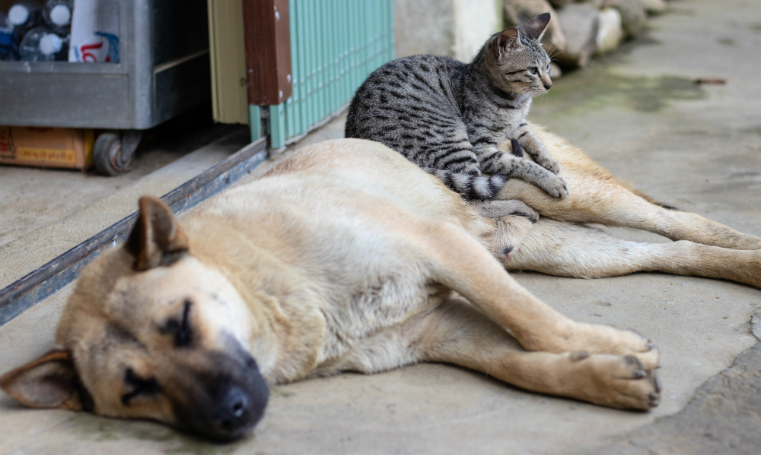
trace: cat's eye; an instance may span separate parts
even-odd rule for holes
[[[538,74],[539,72],[538,68],[534,66],[533,66],[529,68],[529,71],[533,74]]]

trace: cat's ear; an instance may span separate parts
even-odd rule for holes
[[[536,41],[540,41],[546,30],[551,18],[550,13],[544,13],[539,15],[518,27],[519,31],[525,35],[526,37]]]
[[[501,59],[503,55],[508,52],[517,50],[521,48],[520,37],[520,31],[516,28],[508,28],[499,34],[496,39],[496,48],[498,57]]]

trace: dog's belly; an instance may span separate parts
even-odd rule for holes
[[[324,230],[331,238],[325,244],[341,245],[315,256],[322,265],[319,276],[314,278],[324,296],[320,301],[320,310],[326,321],[326,333],[319,353],[317,374],[327,374],[341,370],[372,372],[399,365],[399,357],[403,355],[408,343],[399,327],[411,318],[440,301],[447,292],[442,286],[430,282],[428,266],[415,251],[420,247],[402,235],[374,232],[378,227],[365,226],[364,235],[350,235],[342,226],[330,223]],[[393,333],[393,340],[377,341],[383,339],[383,332]]]
[[[320,296],[319,309],[326,322],[326,331],[317,356],[317,367],[313,374],[322,375],[348,370],[372,372],[403,365],[409,345],[405,332],[398,329],[416,315],[439,302],[449,292],[431,280],[431,265],[424,258],[421,236],[427,232],[429,226],[443,220],[424,220],[415,213],[400,209],[394,201],[365,194],[366,204],[356,205],[342,192],[323,200],[338,201],[327,207],[320,201],[298,207],[298,215],[290,212],[291,227],[289,242],[294,251],[298,251],[301,259],[296,265],[314,286]],[[323,188],[326,194],[331,190]]]
[[[316,367],[311,376],[331,375],[342,371],[354,371],[366,373],[378,372],[414,362],[415,357],[411,345],[414,338],[414,330],[406,330],[409,321],[437,304],[450,292],[439,286],[414,283],[397,275],[386,277],[381,286],[372,286],[340,303],[324,306],[321,311],[327,322],[327,328]]]

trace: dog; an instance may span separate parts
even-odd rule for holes
[[[125,243],[103,254],[82,271],[60,321],[53,351],[0,377],[0,388],[26,406],[88,411],[110,417],[150,419],[218,440],[233,440],[250,433],[262,416],[268,400],[268,386],[346,371],[373,373],[419,362],[445,362],[476,370],[530,391],[569,397],[605,406],[646,410],[658,405],[661,391],[655,372],[660,362],[655,344],[635,331],[571,321],[534,297],[504,270],[533,270],[563,276],[602,277],[647,270],[729,279],[761,288],[761,240],[695,215],[659,207],[634,193],[568,143],[535,127],[542,141],[561,164],[572,195],[558,202],[524,181],[509,181],[497,200],[479,204],[468,203],[400,155],[378,143],[354,139],[328,141],[300,150],[252,183],[228,191],[202,204],[179,223],[165,204],[153,197],[141,197],[137,222]],[[627,243],[577,223],[593,223],[639,227],[680,241],[655,245]]]

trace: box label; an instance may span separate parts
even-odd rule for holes
[[[20,160],[31,161],[42,161],[50,163],[67,164],[76,164],[76,154],[74,150],[58,150],[50,149],[28,148],[21,147],[18,150],[16,158]]]

